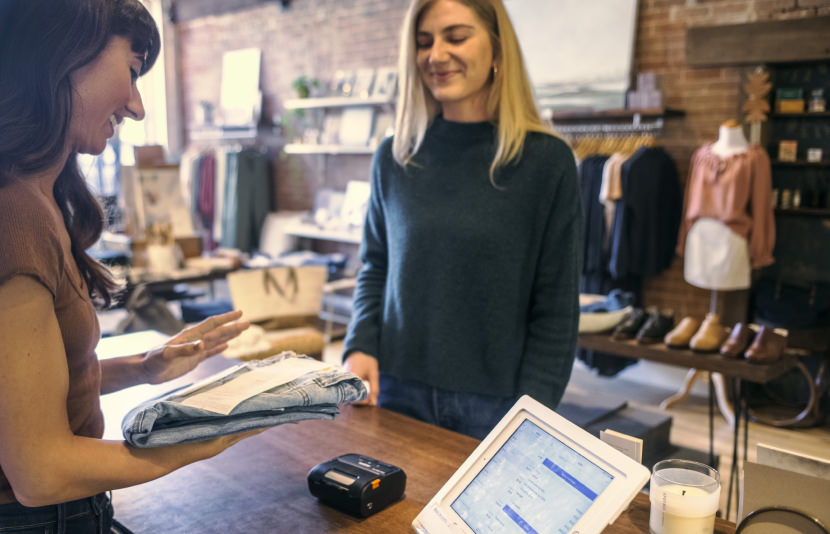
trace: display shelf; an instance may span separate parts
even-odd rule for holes
[[[670,117],[680,117],[685,115],[685,112],[681,110],[668,108],[643,108],[641,109],[614,109],[590,111],[580,110],[571,110],[553,111],[552,116],[553,122],[562,121],[604,121],[617,119],[621,120],[632,119],[636,116],[643,118]]]
[[[372,154],[377,150],[373,147],[367,146],[331,145],[294,143],[284,145],[283,149],[286,154],[331,154],[335,155],[342,154]]]
[[[395,102],[387,96],[379,97],[333,97],[313,98],[289,99],[284,102],[284,107],[291,110],[296,109],[307,109],[324,108],[374,106],[383,105],[391,105]]]
[[[771,161],[772,166],[787,167],[830,167],[830,160],[824,160],[817,162],[809,162],[805,160],[789,161],[782,161],[777,159]]]
[[[773,118],[830,118],[830,112],[803,112],[801,113],[772,113],[770,116]]]
[[[830,218],[830,209],[820,208],[806,208],[801,207],[797,208],[775,208],[775,212],[777,215],[810,216],[826,218]]]
[[[259,128],[254,126],[248,127],[199,126],[195,126],[188,129],[188,136],[191,141],[211,142],[232,141],[244,141],[257,140],[267,144],[276,145],[280,144],[284,141],[277,128]]]
[[[293,236],[305,238],[330,241],[356,244],[360,244],[362,240],[362,232],[360,228],[352,229],[325,229],[310,223],[293,223],[284,228],[285,233]]]

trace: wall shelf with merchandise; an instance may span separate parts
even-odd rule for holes
[[[284,146],[283,150],[287,154],[373,154],[380,141],[389,134],[394,123],[394,105],[390,97],[386,96],[376,97],[335,97],[294,99],[285,101],[285,108],[299,117],[302,142],[295,141]]]
[[[772,111],[764,128],[763,143],[771,157],[773,194],[775,209],[776,233],[775,264],[768,268],[769,275],[778,278],[796,278],[810,283],[830,281],[830,251],[822,244],[830,241],[830,228],[827,224],[830,213],[830,117],[825,100],[830,92],[830,60],[802,62],[772,63],[768,65],[771,77],[770,107]]]

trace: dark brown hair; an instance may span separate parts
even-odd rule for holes
[[[72,113],[72,88],[70,76],[74,71],[94,60],[106,47],[113,36],[129,39],[133,51],[145,57],[140,74],[144,74],[154,63],[160,51],[159,32],[150,14],[138,0],[0,0],[0,180],[10,176],[23,176],[42,171],[59,164],[64,154],[66,138]],[[54,195],[61,210],[71,240],[74,259],[89,288],[89,294],[98,303],[108,307],[113,292],[118,286],[106,268],[85,253],[99,238],[103,228],[103,211],[89,189],[77,163],[77,153],[71,153],[54,185]]]

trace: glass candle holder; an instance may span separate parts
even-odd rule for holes
[[[713,534],[715,518],[719,506],[721,487],[719,473],[714,469],[702,463],[678,459],[670,459],[659,462],[654,466],[650,484],[650,534]]]

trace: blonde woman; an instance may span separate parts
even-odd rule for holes
[[[578,280],[581,258],[581,213],[574,157],[565,143],[552,135],[538,116],[516,36],[501,0],[413,0],[405,20],[401,40],[399,66],[400,86],[395,135],[380,145],[373,162],[371,199],[365,226],[353,317],[345,342],[345,366],[371,383],[369,402],[482,439],[522,393],[527,394],[555,409],[571,374],[578,324]]]

